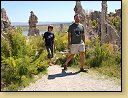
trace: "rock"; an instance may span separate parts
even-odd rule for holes
[[[33,11],[29,12],[32,14],[30,15],[28,23],[29,23],[29,27],[28,36],[31,36],[29,35],[34,36],[40,35],[39,34],[39,29],[36,28],[36,24],[38,23],[38,19],[36,15],[35,15]]]
[[[101,5],[102,5],[101,19],[101,41],[102,43],[106,43],[106,38],[107,30],[106,32],[107,29],[106,24],[104,23],[106,23],[107,9],[107,1],[102,1]]]
[[[112,26],[108,18],[109,16],[114,15],[114,17],[117,16],[121,17],[121,9],[116,10],[116,13],[113,13],[107,14],[107,1],[102,1],[101,5],[102,9],[100,13],[100,11],[95,11],[88,14],[87,15],[84,9],[83,9],[80,1],[76,1],[76,4],[74,9],[75,13],[76,15],[76,13],[80,14],[81,18],[80,23],[84,25],[86,34],[85,33],[86,38],[91,39],[96,35],[98,35],[100,39],[102,44],[104,43],[108,43],[115,44],[119,46],[121,46],[121,21],[120,24],[119,31],[116,30],[114,26]],[[98,27],[94,29],[92,27],[90,23],[90,20],[96,20],[98,24]]]
[[[1,10],[1,31],[3,31],[7,32],[7,30],[12,28],[14,26],[11,26],[11,23],[8,17],[5,9],[3,7]]]
[[[116,11],[115,16],[117,16],[121,17],[121,9],[116,9],[115,11],[115,13]]]
[[[80,18],[80,23],[84,25],[85,29],[85,37],[88,38],[89,38],[90,34],[89,36],[89,32],[93,32],[92,28],[90,27],[89,22],[86,16],[87,16],[84,9],[83,9],[80,1],[76,1],[76,4],[74,10],[76,15],[77,12],[81,17],[80,16],[81,20]]]
[[[115,29],[116,28],[111,25],[109,19],[108,21],[107,8],[107,1],[102,1],[102,5],[101,20],[101,40],[102,44],[105,43],[109,43],[107,42],[114,44],[115,45],[122,46],[120,45],[121,43],[121,36],[119,34],[121,33],[117,33],[119,32]]]
[[[98,20],[96,19],[100,18],[100,16],[101,12],[99,11],[93,11],[95,12],[91,12],[89,17],[90,17],[91,20]]]

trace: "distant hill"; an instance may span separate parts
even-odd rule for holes
[[[73,22],[40,22],[36,24],[39,25],[43,25],[56,24],[71,24]],[[12,25],[15,26],[28,26],[28,23],[26,22],[12,22]]]

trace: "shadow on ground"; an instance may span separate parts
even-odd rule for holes
[[[75,75],[81,72],[79,71],[72,73],[74,72],[65,72],[62,68],[62,73],[52,75],[48,75],[48,79],[50,80],[51,79],[55,79],[57,77],[62,77],[71,75]]]

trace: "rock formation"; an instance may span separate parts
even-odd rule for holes
[[[116,9],[115,12],[116,12],[115,15],[121,17],[121,9]]]
[[[94,33],[90,25],[89,26],[89,22],[87,18],[88,18],[86,14],[84,9],[83,9],[80,1],[76,1],[76,4],[74,9],[75,13],[76,15],[76,13],[80,14],[81,17],[80,22],[80,23],[84,25],[86,34],[85,33],[86,37],[86,38],[90,38],[93,34],[94,36]]]
[[[5,9],[3,7],[1,10],[1,38],[7,38],[7,33],[15,28],[16,27],[12,26],[10,21],[8,17]]]
[[[108,18],[107,9],[107,1],[102,1],[101,5],[102,9],[101,12],[97,11],[92,12],[88,15],[86,15],[86,13],[84,9],[83,9],[80,1],[76,1],[76,4],[74,9],[75,13],[76,13],[80,14],[81,18],[80,24],[81,22],[85,27],[86,32],[87,30],[86,35],[86,37],[89,38],[93,38],[93,36],[98,34],[100,38],[102,44],[105,43],[111,43],[115,45],[118,45],[120,48],[121,44],[121,28],[119,32],[116,30],[114,26],[112,26]],[[91,20],[96,20],[98,24],[98,27],[96,29],[98,30],[94,30],[91,25],[89,21]],[[121,18],[121,10],[116,10],[116,15],[119,15]],[[120,29],[121,27],[121,22],[120,24]]]
[[[101,18],[100,17],[101,12],[99,11],[93,11],[95,12],[91,12],[89,17],[90,17],[91,20],[94,20],[92,19],[97,20],[97,18]]]
[[[36,15],[35,15],[33,11],[31,11],[30,14],[31,14],[29,18],[29,22],[27,23],[29,23],[29,27],[28,36],[31,35],[32,36],[39,35],[39,29],[36,28],[36,24],[38,23],[38,19]]]
[[[110,26],[110,21],[108,20],[107,9],[107,1],[102,1],[102,5],[101,20],[101,40],[102,44],[105,43],[109,42],[115,45],[118,45],[120,48],[121,44],[121,37],[118,32],[115,28],[115,26],[114,28],[111,24]]]
[[[107,41],[106,40],[108,39],[107,36],[108,38],[107,33],[107,27],[106,23],[107,15],[107,1],[102,1],[102,5],[101,3],[102,7],[101,18],[101,41],[102,43],[106,43]]]
[[[11,24],[11,23],[8,17],[5,9],[3,7],[1,10],[1,31],[6,31],[10,28],[12,27]]]

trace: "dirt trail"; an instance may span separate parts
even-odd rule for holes
[[[49,66],[48,71],[48,75],[41,76],[43,77],[35,82],[36,83],[32,83],[28,86],[26,87],[21,91],[121,91],[121,86],[116,84],[115,83],[114,81],[103,78],[102,77],[96,78],[93,76],[92,76],[88,73],[79,72],[79,71],[75,69],[71,69],[71,68],[66,71],[66,72],[62,70],[63,68],[57,65],[52,65],[54,66]]]

